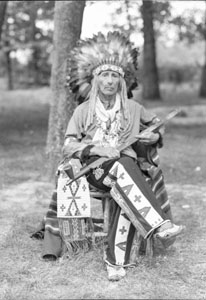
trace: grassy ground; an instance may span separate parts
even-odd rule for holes
[[[129,270],[125,279],[117,283],[108,282],[102,258],[102,246],[70,259],[61,259],[56,262],[44,262],[41,258],[42,241],[32,240],[29,236],[39,222],[46,211],[50,200],[53,184],[45,181],[44,176],[45,169],[44,164],[50,92],[47,88],[36,90],[8,92],[2,89],[0,99],[0,154],[0,187],[1,207],[0,220],[1,224],[0,241],[1,268],[0,273],[0,299],[10,300],[29,299],[195,299],[206,299],[205,281],[206,277],[206,247],[205,230],[206,188],[205,184],[206,172],[205,156],[206,152],[205,127],[206,102],[196,97],[198,87],[184,86],[176,88],[164,85],[162,91],[164,101],[154,104],[149,101],[144,104],[149,108],[155,110],[160,114],[164,114],[172,107],[181,106],[185,113],[167,126],[164,145],[159,153],[175,221],[187,225],[187,232],[177,239],[176,243],[165,252],[157,255],[151,260],[145,257],[141,258],[137,267]]]

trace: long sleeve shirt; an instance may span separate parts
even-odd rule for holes
[[[77,153],[81,153],[86,146],[95,144],[93,139],[98,127],[98,119],[94,116],[93,123],[86,129],[86,123],[89,106],[89,102],[87,101],[77,106],[68,124],[67,129],[65,135],[65,141],[63,149],[63,153],[68,157],[73,157]],[[119,144],[127,142],[129,138],[135,137],[140,131],[142,126],[146,125],[147,126],[155,123],[159,121],[156,115],[146,110],[143,106],[131,99],[128,102],[128,106],[130,117],[129,121],[124,119],[123,114],[120,121],[121,123],[118,139]],[[130,145],[122,152],[130,157],[137,158],[136,154]]]

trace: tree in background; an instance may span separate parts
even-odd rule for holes
[[[119,30],[123,32],[128,36],[133,37],[134,41],[136,35],[143,32],[144,40],[144,45],[143,52],[144,62],[142,67],[140,64],[140,74],[141,72],[140,80],[143,86],[143,98],[148,99],[155,100],[160,99],[159,83],[158,76],[158,70],[156,62],[156,57],[155,38],[161,34],[161,25],[170,15],[170,5],[168,1],[163,2],[161,1],[155,1],[153,4],[152,1],[133,1],[125,0],[121,1],[119,6],[112,15],[112,24],[106,24],[106,27],[110,29]],[[108,6],[110,3],[108,1]],[[154,24],[156,26],[154,29]]]
[[[70,90],[66,88],[66,84],[68,55],[72,49],[76,44],[77,40],[80,38],[85,1],[55,1],[54,27],[53,46],[54,47],[52,59],[51,84],[52,96],[50,104],[50,111],[47,141],[48,167],[48,174],[49,178],[52,178],[59,162],[66,128],[68,121],[71,116],[75,105]]]
[[[48,62],[50,53],[47,51],[51,48],[52,44],[53,30],[50,29],[45,32],[44,28],[39,27],[38,24],[41,20],[45,24],[49,21],[53,24],[54,8],[54,1],[47,1],[40,3],[43,1],[30,1],[30,5],[28,10],[30,21],[30,26],[29,30],[30,34],[30,47],[32,54],[29,63],[29,67],[30,77],[34,80],[31,82],[35,85],[43,85],[48,82],[49,83],[48,79],[50,75],[50,66],[46,63]]]
[[[9,40],[7,39],[6,38],[5,43],[6,48],[5,46],[4,52],[6,59],[7,64],[8,80],[8,88],[11,89],[13,88],[11,72],[10,56],[10,50],[8,46],[9,44]],[[3,47],[2,38],[3,27],[6,15],[6,12],[8,1],[1,1],[0,4],[0,50]]]
[[[154,41],[157,48],[154,47],[150,47],[151,53],[156,59],[157,63],[154,69],[158,68],[158,81],[168,81],[172,83],[176,86],[184,82],[196,83],[200,78],[200,66],[202,69],[201,86],[199,94],[201,97],[205,97],[206,81],[206,55],[203,63],[201,62],[202,58],[201,50],[202,46],[201,41],[205,41],[205,27],[204,10],[199,8],[194,9],[192,3],[190,8],[186,9],[182,13],[178,15],[178,9],[173,12],[173,5],[172,1],[153,1],[153,21]],[[137,1],[121,0],[119,6],[117,5],[112,15],[111,24],[107,24],[108,29],[118,29],[122,31],[138,44],[138,37],[140,32],[143,31],[143,18],[141,14],[143,9],[142,5],[142,1]],[[140,64],[139,68],[140,78],[140,83],[144,84],[145,81],[142,75],[144,71],[141,53],[145,54],[140,48],[140,56],[139,60]],[[149,85],[144,91],[148,92],[153,89],[153,85]],[[151,1],[145,1],[147,6],[151,5]],[[174,6],[178,7],[178,1],[176,1]],[[148,18],[148,23],[152,20]],[[148,63],[147,59],[144,63]],[[154,49],[156,53],[152,52]],[[151,65],[151,72],[153,69]],[[147,75],[151,73],[148,71]]]
[[[206,42],[206,0],[205,3],[205,10],[204,14],[199,10],[193,10],[190,14],[187,10],[182,14],[175,17],[170,20],[170,24],[172,24],[176,26],[178,33],[179,42],[180,41],[186,41],[188,44],[188,46],[202,40],[205,44],[204,56],[204,60],[202,68],[202,73],[200,87],[199,96],[205,98],[206,96]],[[202,20],[201,20],[195,16],[197,15],[201,15],[202,16]],[[200,66],[198,62],[197,64]]]
[[[157,65],[156,62],[156,54],[155,35],[153,25],[153,2],[151,1],[147,1],[143,0],[142,9],[143,24],[144,42],[143,75],[143,97],[144,99],[148,99],[159,100],[160,98],[159,82]]]
[[[2,50],[6,55],[6,59],[1,59],[2,68],[1,69],[0,76],[4,76],[6,69],[9,76],[8,81],[12,82],[11,74],[14,73],[14,83],[17,87],[22,85],[26,85],[26,87],[31,84],[49,84],[50,72],[51,67],[49,61],[50,51],[52,44],[53,29],[48,27],[48,22],[53,23],[53,15],[54,1],[8,1],[7,10],[4,25],[2,31]],[[27,62],[23,64],[17,58],[19,54],[23,57],[27,59]],[[8,64],[4,64],[6,60]],[[8,71],[10,66],[10,73]]]
[[[39,62],[41,54],[41,45],[38,41],[37,37],[40,33],[37,27],[37,21],[39,5],[39,2],[35,1],[30,1],[30,4],[28,8],[28,12],[30,20],[29,28],[30,30],[30,38],[31,48],[30,48],[32,52],[30,66],[29,70],[31,71],[31,76],[35,85],[40,85],[41,81],[39,74],[41,72],[39,64]]]
[[[200,87],[199,96],[202,97],[206,98],[206,0],[205,1],[205,18],[204,27],[201,28],[201,31],[204,38],[205,46],[205,54],[204,52],[205,59],[204,57],[205,61],[202,69],[202,74]]]
[[[8,81],[7,86],[8,86],[8,90],[13,90],[13,76],[12,63],[11,56],[12,48],[10,40],[9,35],[6,35],[4,39],[4,45],[3,49],[5,56],[6,60],[7,74]],[[6,33],[9,32],[9,23],[7,22],[6,21],[5,28]]]
[[[2,29],[4,22],[6,10],[7,5],[8,1],[1,1],[0,4],[0,41],[1,43]]]

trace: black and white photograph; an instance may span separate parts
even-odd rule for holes
[[[206,80],[206,0],[69,0],[65,1],[0,1],[0,254],[1,258],[0,277],[0,300],[134,299],[206,299]]]

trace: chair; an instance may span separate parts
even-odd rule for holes
[[[93,217],[90,219],[90,225],[92,228],[94,232],[94,244],[95,242],[95,237],[105,236],[106,237],[108,233],[109,226],[111,213],[111,196],[109,192],[106,192],[98,190],[92,186],[90,184],[90,196],[92,201],[101,201],[102,210],[103,218],[99,218]],[[94,224],[102,224],[102,231],[95,231],[95,227]]]

